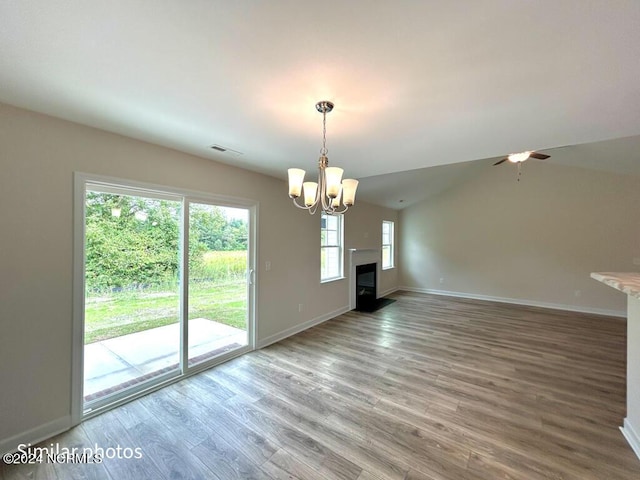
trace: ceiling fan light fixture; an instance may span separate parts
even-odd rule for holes
[[[518,163],[522,162],[526,160],[531,156],[532,152],[530,151],[526,151],[524,152],[509,154],[507,158],[508,158],[509,162],[514,163]]]

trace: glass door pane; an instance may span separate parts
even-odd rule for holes
[[[189,207],[188,345],[188,365],[192,366],[248,345],[248,302],[249,288],[247,280],[249,253],[249,209],[237,208],[200,203],[190,202]]]
[[[114,189],[104,191],[87,187],[85,199],[85,300],[84,323],[84,408],[107,403],[117,396],[179,373],[180,345],[180,225],[182,202],[124,193]]]

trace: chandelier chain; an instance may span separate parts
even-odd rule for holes
[[[320,151],[320,152],[322,156],[326,156],[328,151],[326,147],[326,107],[324,107],[322,112],[323,114],[323,145]]]

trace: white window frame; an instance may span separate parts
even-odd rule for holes
[[[395,268],[395,236],[394,221],[383,220],[382,225],[382,246],[381,251],[382,255],[381,262],[382,270],[386,270]],[[385,248],[388,248],[390,252],[389,259],[390,257],[390,264],[385,266],[384,259],[384,254]],[[389,225],[389,243],[385,243],[384,239],[385,235],[384,236],[385,225]]]
[[[321,221],[321,260],[323,255],[324,250],[329,248],[333,249],[338,248],[338,259],[339,263],[338,268],[338,274],[330,277],[323,277],[322,264],[321,266],[320,279],[321,283],[325,283],[339,280],[344,278],[344,250],[343,246],[344,240],[343,234],[344,230],[344,215],[327,215],[323,213],[320,215]],[[323,229],[322,223],[324,218],[333,218],[337,219],[337,244],[332,244],[322,245],[322,232],[327,230],[325,226]]]

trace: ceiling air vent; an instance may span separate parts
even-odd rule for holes
[[[243,153],[233,149],[219,145],[220,144],[214,144],[209,147],[210,148],[216,151],[233,155],[238,156],[243,154]]]

